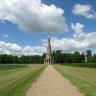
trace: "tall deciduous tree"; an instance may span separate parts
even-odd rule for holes
[[[5,60],[6,63],[13,63],[13,56],[11,55],[6,55]]]
[[[96,54],[94,54],[93,57],[93,63],[96,63]]]
[[[92,54],[91,50],[87,50],[86,54],[87,52],[87,63],[92,63],[93,61]]]
[[[80,59],[81,63],[85,63],[86,59],[86,56],[84,52],[83,52],[80,57]]]
[[[55,59],[56,63],[61,63],[62,59],[62,55],[61,50],[57,50],[55,55]]]
[[[14,64],[18,63],[18,56],[13,56],[13,62]]]

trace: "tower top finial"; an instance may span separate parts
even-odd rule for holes
[[[50,35],[48,33],[48,38],[50,38]]]

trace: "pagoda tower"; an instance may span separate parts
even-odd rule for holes
[[[44,60],[44,64],[53,64],[53,59],[51,55],[51,47],[50,40],[50,36],[48,36],[48,44],[47,49],[46,58]]]

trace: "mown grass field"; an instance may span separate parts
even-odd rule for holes
[[[71,83],[77,87],[80,92],[84,93],[85,96],[96,96],[96,69],[94,68],[80,67],[65,66],[63,65],[54,65],[55,68],[65,77],[69,79]]]
[[[32,83],[36,81],[36,79],[44,69],[46,66],[44,65],[0,65],[0,96],[26,96],[26,93],[29,88],[32,84]]]

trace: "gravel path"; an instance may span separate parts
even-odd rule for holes
[[[31,87],[28,91],[27,94],[27,96],[84,96],[68,81],[70,80],[68,80],[62,76],[61,76],[59,72],[58,73],[54,67],[51,66],[53,65],[48,65],[47,67],[38,79]]]

